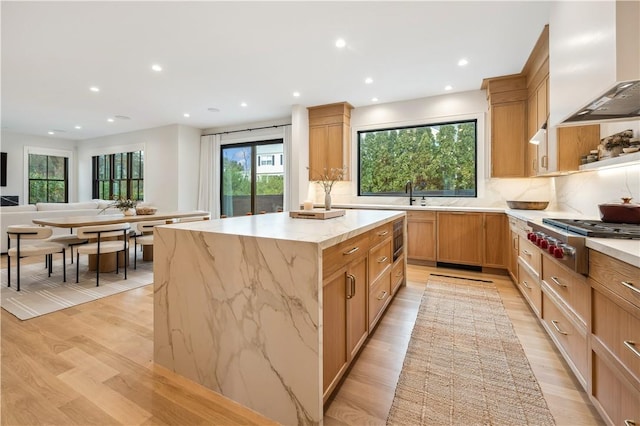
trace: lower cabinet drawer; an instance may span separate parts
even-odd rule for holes
[[[542,318],[548,329],[552,338],[564,351],[570,357],[567,361],[577,369],[576,375],[582,384],[586,383],[588,359],[586,336],[582,334],[547,295],[543,292],[542,299]]]
[[[374,327],[391,297],[391,270],[387,269],[377,281],[370,287],[369,298],[369,331]]]
[[[387,240],[370,249],[369,254],[369,277],[370,283],[373,283],[382,273],[385,269],[391,265],[392,259],[392,241],[389,237]]]
[[[404,280],[404,258],[400,257],[392,267],[391,275],[391,279],[392,283],[391,290],[392,295],[396,293],[398,289]]]
[[[636,378],[640,381],[640,309],[634,309],[630,312],[617,305],[613,300],[598,291],[594,290],[592,294],[593,313],[592,318],[592,333],[597,338],[607,347]]]
[[[542,261],[542,278],[545,282],[573,311],[580,319],[585,326],[587,320],[589,309],[589,298],[590,286],[585,277],[569,270],[554,260],[547,256],[543,256]]]
[[[632,386],[624,384],[606,362],[593,351],[593,375],[592,394],[606,414],[605,422],[617,425],[640,425],[640,391]]]
[[[538,279],[534,277],[529,273],[528,269],[519,264],[518,265],[518,278],[519,276],[518,286],[523,294],[538,317],[540,317],[542,312],[541,308],[542,304],[542,294]]]

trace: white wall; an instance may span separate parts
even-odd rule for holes
[[[358,170],[357,146],[357,132],[361,130],[422,124],[462,119],[477,119],[478,142],[478,198],[433,197],[427,199],[427,205],[506,207],[505,199],[534,200],[550,200],[551,190],[550,180],[537,178],[525,179],[489,179],[490,163],[490,146],[486,121],[488,106],[485,91],[477,90],[398,102],[355,108],[351,115],[351,138],[352,160],[349,166],[353,172]],[[337,182],[332,193],[332,201],[336,204],[346,203],[357,204],[408,204],[408,197],[357,197],[357,174],[352,172],[353,182]],[[309,189],[316,203],[323,203],[324,195],[319,185],[312,182]]]
[[[25,176],[25,146],[46,149],[51,149],[71,151],[76,158],[76,141],[57,138],[27,135],[14,133],[2,130],[0,144],[0,151],[7,152],[7,187],[0,187],[0,194],[4,196],[19,196],[19,200],[20,204],[27,204],[27,195],[24,190]],[[76,185],[77,168],[75,159],[71,159],[69,166],[69,177],[70,181],[69,196],[69,201],[72,202],[78,201]]]
[[[183,209],[196,209],[198,173],[199,139],[200,130],[177,125],[171,125],[162,127],[86,140],[79,143],[78,150],[79,177],[78,182],[80,200],[91,200],[91,157],[95,155],[130,151],[144,149],[144,199],[161,210],[172,211]]]

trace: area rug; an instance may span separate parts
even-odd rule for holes
[[[555,423],[494,284],[449,277],[433,276],[427,282],[387,421],[389,425],[550,425]]]
[[[63,309],[143,286],[153,282],[153,262],[138,262],[137,269],[128,268],[128,279],[125,280],[122,269],[118,275],[113,272],[100,274],[100,287],[95,286],[95,272],[89,270],[81,260],[79,284],[75,283],[76,265],[67,264],[67,283],[62,282],[62,272],[59,261],[54,261],[53,275],[49,278],[43,263],[36,263],[21,265],[21,292],[16,292],[16,273],[15,264],[12,265],[11,281],[11,288],[7,287],[7,268],[0,271],[1,282],[0,301],[1,307],[21,320],[26,320]]]

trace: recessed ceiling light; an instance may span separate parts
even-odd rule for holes
[[[98,92],[100,91],[99,87],[95,86],[91,86],[93,87],[90,87],[90,91],[94,92]]]
[[[377,102],[378,100],[378,98],[376,97],[374,97],[370,100],[373,102]]]
[[[296,91],[294,93],[293,91],[293,96],[296,97],[300,97],[300,92]]]
[[[115,120],[112,118],[108,118],[107,121],[111,123],[113,123]]]
[[[156,72],[161,72],[163,68],[161,68],[163,67],[157,64],[153,64],[151,67],[152,70]]]
[[[208,107],[208,111],[211,112],[220,112],[220,109],[214,107],[210,107],[209,109]]]
[[[344,39],[340,38],[336,40],[335,44],[337,48],[344,48],[346,45],[346,41]]]
[[[245,102],[243,102],[239,105],[242,107],[246,107],[249,105]]]
[[[182,115],[186,118],[189,118],[190,116],[190,114],[189,113],[185,113]]]
[[[468,60],[464,58],[463,58],[458,61],[458,66],[466,66],[468,64]]]
[[[54,135],[56,133],[52,131],[48,131],[49,136],[50,135]]]
[[[75,129],[82,129],[82,126],[78,125],[74,126]]]
[[[365,80],[366,85],[367,84],[371,84],[373,83],[373,79],[371,77],[367,77]]]
[[[448,85],[444,87],[445,92],[446,91],[448,91],[452,90],[453,87],[450,85]]]

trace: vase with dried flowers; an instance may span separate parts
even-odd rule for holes
[[[327,168],[325,167],[321,173],[315,173],[317,177],[315,180],[317,183],[322,185],[325,193],[325,210],[331,210],[331,206],[332,202],[331,197],[331,191],[336,181],[341,181],[346,175],[347,169],[346,165],[341,168]]]
[[[117,198],[115,196],[113,202],[99,212],[102,213],[107,209],[113,207],[118,209],[125,215],[135,215],[136,213],[135,209],[138,202],[133,200],[121,197]]]

